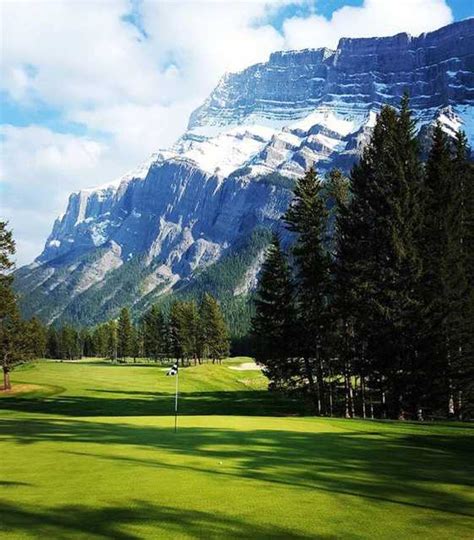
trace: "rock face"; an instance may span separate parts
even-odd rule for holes
[[[70,320],[86,324],[114,315],[123,304],[133,305],[138,313],[167,291],[188,287],[208,269],[248,246],[256,231],[276,227],[291,198],[292,181],[313,164],[323,173],[334,165],[349,169],[369,136],[378,110],[384,104],[397,105],[403,92],[408,90],[423,139],[437,119],[451,135],[461,126],[474,144],[474,18],[416,37],[404,33],[389,38],[341,39],[337,50],[321,49],[272,53],[267,63],[254,65],[238,73],[226,74],[202,106],[192,113],[187,131],[170,149],[157,152],[143,165],[108,186],[71,194],[65,215],[57,219],[43,251],[33,264],[18,270],[16,279],[25,315],[37,314],[48,322]],[[232,283],[229,296],[247,295],[253,285],[262,254],[261,245],[249,265]]]

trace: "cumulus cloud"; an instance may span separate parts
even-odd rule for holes
[[[69,191],[111,180],[137,165],[153,151],[171,144],[185,129],[189,114],[210,92],[224,72],[239,70],[250,64],[266,60],[273,50],[325,46],[335,47],[340,36],[386,35],[405,30],[415,34],[447,24],[453,16],[443,0],[365,0],[361,7],[344,7],[334,12],[330,20],[318,15],[318,3],[310,0],[213,0],[162,1],[150,0],[15,1],[7,0],[0,3],[2,23],[1,88],[17,106],[39,111],[43,107],[57,111],[65,126],[71,125],[71,133],[58,133],[40,126],[2,126],[1,214],[10,218],[19,242],[18,261],[23,264],[38,254],[55,215],[64,209]],[[304,5],[306,15],[282,20],[297,4]],[[78,123],[85,135],[76,135]]]
[[[286,47],[292,49],[320,47],[336,48],[340,37],[370,37],[391,35],[401,32],[406,32],[417,35],[423,32],[433,30],[450,23],[452,19],[451,9],[446,5],[445,0],[365,0],[361,7],[346,6],[334,12],[330,20],[314,14],[306,18],[291,18],[284,22],[283,28]]]

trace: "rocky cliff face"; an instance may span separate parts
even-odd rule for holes
[[[415,38],[403,33],[389,38],[341,39],[337,50],[321,49],[272,53],[267,63],[254,65],[239,73],[225,75],[205,103],[191,115],[187,132],[170,149],[157,152],[145,164],[108,186],[71,194],[65,215],[57,219],[43,251],[34,263],[17,271],[17,281],[25,314],[39,314],[45,321],[72,320],[86,324],[114,314],[124,304],[133,304],[138,312],[168,291],[189,287],[208,270],[245,249],[255,257],[246,269],[229,284],[229,296],[246,295],[253,282],[264,244],[251,241],[257,231],[274,227],[291,199],[291,182],[313,164],[323,173],[335,164],[346,169],[354,162],[375,121],[376,113],[384,103],[397,105],[404,90],[409,91],[422,136],[437,119],[451,135],[461,126],[474,144],[474,18]]]

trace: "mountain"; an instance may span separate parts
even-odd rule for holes
[[[92,324],[116,315],[121,306],[129,304],[137,315],[158,300],[169,301],[170,293],[191,297],[209,288],[222,299],[236,334],[244,333],[249,314],[248,295],[253,289],[271,229],[279,226],[279,218],[290,202],[293,180],[314,164],[322,174],[335,165],[348,170],[361,151],[383,103],[397,106],[403,92],[408,90],[420,131],[420,140],[426,143],[433,125],[438,120],[450,135],[461,127],[467,132],[471,145],[474,141],[474,19],[468,19],[416,37],[404,33],[388,38],[341,39],[336,50],[312,49],[272,53],[268,61],[224,76],[202,106],[192,113],[186,133],[169,149],[157,151],[144,164],[111,184],[71,194],[65,214],[57,219],[41,255],[31,264],[16,271],[16,282],[25,316],[38,315],[46,322]]]

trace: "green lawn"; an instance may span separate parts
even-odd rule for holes
[[[28,393],[0,398],[0,537],[5,538],[229,538],[339,538],[450,539],[474,537],[474,428],[463,425],[419,425],[404,423],[298,417],[298,404],[268,394],[264,377],[257,371],[234,370],[241,360],[219,366],[206,365],[180,370],[182,414],[177,435],[173,431],[173,395],[175,378],[166,377],[164,369],[156,366],[115,366],[99,362],[38,362],[13,372],[13,383],[37,385]]]

